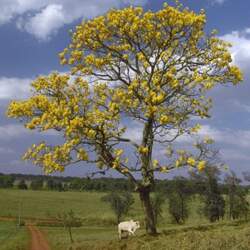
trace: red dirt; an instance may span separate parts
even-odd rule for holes
[[[31,236],[31,245],[30,249],[33,250],[50,250],[50,248],[48,243],[44,235],[36,226],[32,225],[28,225],[28,228],[30,232]]]

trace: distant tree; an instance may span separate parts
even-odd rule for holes
[[[57,219],[60,221],[61,221],[65,229],[69,234],[69,237],[72,244],[74,242],[72,232],[72,227],[78,227],[82,225],[80,218],[76,217],[75,212],[74,214],[73,210],[69,210],[71,211],[60,213],[57,215]]]
[[[242,180],[237,177],[235,173],[231,171],[231,173],[226,176],[225,179],[225,183],[227,187],[228,200],[229,206],[229,215],[230,219],[236,219],[244,217],[245,217],[246,220],[248,215],[249,209],[249,203],[247,200],[247,189],[241,186],[240,185],[241,181]]]
[[[188,207],[188,201],[192,193],[191,191],[190,184],[184,177],[177,177],[175,178],[174,178],[169,187],[169,189],[167,193],[168,194],[169,208],[169,212],[172,217],[176,223],[181,224],[185,222],[185,221],[188,217],[189,212]]]
[[[214,222],[218,220],[223,218],[225,213],[225,201],[222,194],[221,190],[219,186],[219,179],[220,173],[219,168],[215,165],[208,164],[205,170],[201,173],[192,173],[192,177],[191,177],[194,182],[195,186],[198,182],[199,183],[198,187],[203,187],[199,190],[199,194],[203,197],[204,203],[204,205],[202,211],[204,215],[208,218],[210,222]],[[201,214],[201,211],[198,212]],[[201,208],[200,206],[199,209]]]
[[[60,192],[64,191],[64,187],[62,183],[63,182],[57,182],[55,185],[55,189]]]
[[[21,179],[17,186],[19,190],[20,189],[27,190],[28,188],[26,182],[25,184],[25,180],[22,179],[22,181]]]
[[[173,219],[177,224],[181,224],[185,222],[185,221],[188,217],[188,212],[187,203],[183,203],[183,202],[177,192],[173,192],[168,196],[169,206],[169,212]]]
[[[242,173],[243,177],[245,181],[250,182],[250,171],[246,171]]]
[[[55,188],[55,181],[52,179],[48,179],[46,183],[46,186],[48,190],[54,190]]]
[[[191,180],[193,180],[195,185],[199,188],[199,192],[202,196],[204,200],[204,204],[203,211],[204,215],[208,218],[210,222],[214,222],[224,217],[225,211],[225,201],[222,194],[219,184],[220,168],[224,166],[224,164],[221,160],[220,155],[218,150],[212,147],[210,147],[207,154],[205,154],[205,159],[207,163],[204,171],[200,172],[196,170],[191,171],[190,174]],[[212,139],[204,139],[210,141],[212,143]],[[201,210],[199,213],[201,214]]]
[[[164,202],[165,204],[165,196],[164,194],[159,192],[155,192],[152,197],[151,200],[153,210],[154,218],[156,225],[157,225],[159,221],[160,220],[158,219],[162,217],[163,207],[162,209]]]
[[[191,196],[192,192],[192,189],[190,183],[183,177],[178,177],[174,178],[171,184],[172,184],[168,193],[169,207],[169,212],[172,217],[175,221],[176,223],[181,224],[185,222],[185,221],[188,217],[188,201]]]
[[[84,181],[82,180],[80,179],[82,178],[73,178],[70,183],[70,189],[77,190],[82,190],[84,186],[83,185]],[[87,189],[85,185],[86,190],[88,190],[88,187]]]
[[[43,180],[41,179],[33,179],[30,184],[30,189],[35,190],[39,190],[43,189]]]
[[[115,193],[117,192],[112,192],[102,197],[101,200],[110,204],[111,209],[112,209],[116,216],[116,221],[118,224],[121,220],[122,216],[125,216],[128,212],[130,208],[134,202],[134,199],[131,193],[129,192]]]
[[[247,188],[249,192],[250,187],[249,183],[250,185],[250,171],[246,171],[242,173],[244,179],[248,184]]]
[[[0,175],[0,188],[12,188],[13,186],[13,185],[15,178],[9,175]]]
[[[210,222],[214,222],[224,217],[225,211],[225,201],[223,197],[219,188],[218,183],[220,173],[219,169],[215,166],[208,166],[204,172],[206,176],[206,182],[205,180],[206,185],[206,189],[204,193],[205,202],[204,211],[204,212],[206,216],[210,221]]]
[[[63,185],[63,191],[69,191],[70,187],[69,189],[69,183],[65,182],[61,184]]]

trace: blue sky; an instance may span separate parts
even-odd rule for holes
[[[20,160],[26,148],[44,138],[37,133],[26,131],[20,123],[6,118],[5,111],[10,100],[29,97],[29,83],[37,76],[41,74],[47,74],[52,71],[66,71],[67,69],[60,66],[57,54],[68,45],[70,40],[69,31],[83,19],[87,19],[102,14],[110,8],[121,8],[128,5],[141,5],[146,9],[157,10],[161,8],[164,2],[172,3],[174,1],[146,0],[54,0],[0,0],[0,35],[1,39],[0,54],[0,172],[10,173],[17,172],[40,174],[42,170]],[[198,12],[201,8],[206,10],[207,18],[206,30],[218,29],[220,38],[232,42],[233,46],[231,50],[234,61],[244,72],[244,83],[237,87],[224,87],[216,88],[211,94],[214,100],[214,106],[211,112],[212,118],[203,122],[202,135],[207,134],[216,140],[216,148],[220,148],[222,159],[234,170],[239,173],[250,169],[250,88],[248,83],[250,79],[250,1],[242,0],[182,0],[183,5]],[[84,175],[85,171],[82,166],[68,168],[64,175]],[[52,142],[57,140],[55,134],[51,133],[45,137]]]

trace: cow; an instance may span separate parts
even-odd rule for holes
[[[128,232],[129,235],[134,235],[135,231],[139,228],[140,228],[140,224],[139,221],[135,221],[131,220],[129,221],[125,221],[118,224],[118,231],[119,239],[122,239],[122,232]]]

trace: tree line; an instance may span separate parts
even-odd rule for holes
[[[250,209],[247,197],[249,187],[241,185],[241,179],[233,172],[226,174],[223,181],[220,178],[220,172],[218,168],[214,167],[208,167],[203,173],[195,172],[190,172],[189,178],[181,177],[174,177],[173,180],[164,180],[158,181],[156,186],[159,187],[152,193],[151,202],[154,219],[157,224],[163,213],[163,206],[166,201],[168,202],[168,211],[174,223],[180,224],[184,224],[190,215],[191,209],[189,206],[191,200],[197,198],[201,201],[196,212],[201,216],[205,216],[211,223],[224,219],[225,215],[231,220],[240,219],[247,220]],[[109,203],[110,207],[114,214],[118,223],[127,215],[134,202],[133,193],[124,191],[119,193],[110,192],[101,198],[102,201]],[[246,181],[250,181],[250,177],[249,173],[244,173],[243,176]]]
[[[67,176],[67,177],[58,176],[36,175],[14,174],[6,174],[0,173],[0,188],[8,188],[29,189],[34,190],[69,191],[89,191],[106,192],[115,190],[122,191],[127,190],[133,192],[134,190],[134,185],[129,180],[122,178],[113,178],[109,177],[95,178],[81,177],[83,178]],[[165,189],[168,193],[175,188],[177,179],[185,189],[182,194],[183,196],[185,193],[192,194],[201,194],[207,190],[206,177],[211,170],[206,170],[206,173],[194,172],[190,172],[189,176],[183,177],[176,177],[172,179],[155,179],[155,192],[161,192]],[[213,175],[216,180],[217,185],[216,189],[218,189],[220,193],[225,194],[227,193],[227,179],[221,180],[220,177],[220,171],[216,168],[212,168],[215,173]],[[248,181],[250,184],[250,174],[247,172],[242,173],[245,184],[243,187],[242,181],[234,172],[235,179],[244,190],[248,190],[249,188]],[[225,176],[229,176],[227,173]]]
[[[0,173],[0,188],[9,188],[38,190],[64,191],[92,191],[105,192],[115,190],[133,190],[134,188],[130,182],[123,178],[95,178],[93,179],[85,177],[84,178],[74,177],[61,177],[57,176],[35,175],[13,174],[6,174]]]

